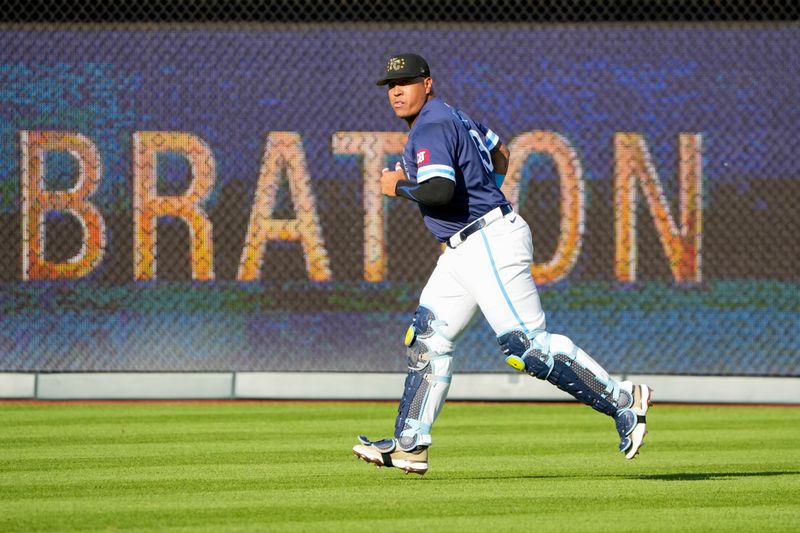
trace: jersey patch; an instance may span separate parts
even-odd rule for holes
[[[428,149],[422,149],[417,152],[417,166],[420,166],[426,164],[430,161],[430,154]]]

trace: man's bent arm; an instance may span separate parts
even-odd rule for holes
[[[501,142],[499,142],[490,152],[492,164],[494,168],[494,172],[497,174],[504,175],[507,173],[510,154],[509,149]]]
[[[505,174],[507,173],[510,153],[508,149],[500,142],[490,151],[491,160],[494,170],[495,183],[499,189],[502,185],[505,178]]]
[[[420,183],[418,183],[407,180],[401,180],[396,183],[395,191],[397,196],[401,196],[421,204],[431,206],[439,206],[447,204],[452,198],[455,189],[455,185],[453,181],[447,178],[441,177],[435,177]]]

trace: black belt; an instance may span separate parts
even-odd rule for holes
[[[466,240],[469,236],[495,221],[505,216],[513,211],[512,205],[506,204],[493,209],[480,218],[475,220],[460,231],[456,233],[447,240],[447,245],[452,248],[456,247]]]

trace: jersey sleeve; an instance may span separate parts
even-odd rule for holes
[[[421,183],[435,177],[443,177],[455,182],[455,145],[456,141],[454,132],[448,130],[444,124],[438,123],[424,124],[414,135],[412,157],[414,157],[417,169],[416,178],[417,183]]]
[[[489,151],[493,150],[500,142],[499,136],[493,131],[481,123],[475,122],[478,129],[486,140],[486,146]]]

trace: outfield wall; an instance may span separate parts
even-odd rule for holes
[[[44,374],[0,373],[0,399],[57,401],[68,400],[171,400],[182,399],[207,400],[397,400],[402,392],[405,373],[396,373],[243,372],[239,373],[94,373]],[[651,385],[657,402],[733,404],[800,404],[800,378],[711,376],[615,375],[616,380],[627,379]],[[479,401],[575,401],[572,397],[549,384],[519,373],[465,373],[454,376],[448,399]]]
[[[20,378],[103,373],[205,373],[244,376],[259,372],[282,377],[298,372],[314,375],[402,374],[405,365],[402,338],[421,289],[440,252],[408,202],[383,202],[375,183],[378,173],[397,159],[406,135],[374,82],[387,56],[413,46],[431,62],[437,93],[497,130],[512,149],[512,166],[503,190],[534,231],[534,270],[551,330],[569,335],[616,375],[800,377],[800,164],[796,155],[800,129],[800,76],[789,65],[799,64],[800,30],[796,24],[617,24],[603,25],[435,24],[398,26],[356,23],[331,25],[276,25],[6,26],[0,34],[0,371]],[[510,379],[491,330],[478,318],[457,344],[457,367],[461,374]]]

